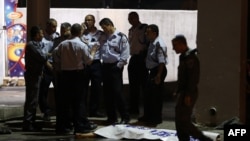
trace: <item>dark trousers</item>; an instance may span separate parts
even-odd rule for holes
[[[191,105],[189,106],[184,103],[185,93],[186,92],[183,92],[179,94],[178,95],[177,101],[175,109],[175,122],[177,133],[177,135],[180,141],[188,141],[190,140],[190,136],[192,136],[195,138],[201,139],[201,138],[205,136],[202,133],[192,122],[191,118],[194,106],[197,99],[198,94],[197,91],[193,91],[195,92],[192,92],[192,96],[190,96],[191,100]]]
[[[103,66],[103,83],[104,97],[106,108],[108,120],[115,121],[117,120],[117,116],[116,111],[118,107],[118,112],[119,112],[122,119],[129,119],[128,107],[127,104],[126,99],[123,92],[123,80],[122,76],[123,68],[118,68],[116,65],[117,63],[108,64],[104,63]]]
[[[62,78],[61,80],[62,72],[60,71],[56,71],[55,74],[55,83],[54,88],[55,94],[55,98],[56,114],[56,131],[63,131],[71,128],[72,122],[73,122],[71,113],[72,114],[70,109],[62,109],[64,108],[63,105],[65,100],[62,99],[62,91],[61,86]],[[64,110],[68,112],[66,114],[64,111]],[[65,120],[67,120],[66,124],[65,121]]]
[[[52,72],[48,70],[44,70],[43,76],[41,81],[39,93],[39,107],[42,113],[47,114],[51,111],[51,108],[49,107],[48,100],[48,96],[50,84],[53,83],[53,86],[55,86],[55,82],[53,73]]]
[[[145,119],[149,122],[156,123],[161,123],[162,121],[162,113],[163,101],[164,83],[165,78],[167,74],[167,71],[166,66],[161,76],[161,83],[156,85],[153,79],[156,75],[158,70],[158,67],[153,68],[155,69],[151,69],[147,79],[146,91],[145,95],[144,106],[144,115]]]
[[[138,54],[140,55],[135,55],[131,56],[128,66],[128,70],[129,86],[129,111],[133,114],[139,114],[140,99],[140,95],[142,95],[142,97],[144,97],[145,91],[145,87],[148,74],[148,73],[145,62],[145,58],[143,54]]]
[[[71,123],[73,120],[73,123],[75,131],[82,130],[82,128],[86,127],[86,124],[88,124],[88,120],[86,114],[85,102],[85,98],[84,87],[83,88],[84,83],[85,75],[83,70],[74,70],[70,71],[62,71],[60,75],[59,89],[60,95],[57,96],[57,104],[59,107],[59,114],[56,115],[59,116],[60,121],[57,126],[58,130],[67,128]]]
[[[33,124],[35,122],[36,116],[36,111],[38,104],[38,100],[39,90],[41,79],[41,75],[37,74],[33,74],[32,72],[27,72],[27,70],[24,74],[26,89],[25,101],[24,106],[24,120],[23,118],[24,126],[26,126],[28,124]]]
[[[102,68],[100,60],[94,60],[91,65],[87,66],[86,67],[84,70],[86,74],[86,83],[85,81],[86,92],[84,93],[88,94],[89,82],[91,82],[90,90],[90,94],[88,99],[88,97],[86,97],[86,100],[89,99],[89,101],[90,102],[86,101],[86,102],[88,106],[89,113],[95,113],[97,112],[99,108],[100,98],[102,94]]]

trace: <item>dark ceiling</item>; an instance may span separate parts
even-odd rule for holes
[[[51,6],[53,8],[108,8],[127,9],[157,9],[176,10],[180,9],[191,10],[196,10],[197,8],[197,0],[50,0]],[[18,7],[26,7],[26,0],[18,0]]]

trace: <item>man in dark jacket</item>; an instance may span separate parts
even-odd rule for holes
[[[24,108],[23,130],[24,131],[33,131],[37,129],[34,126],[36,114],[36,109],[38,105],[38,98],[41,79],[42,75],[42,71],[44,67],[47,62],[48,55],[44,53],[43,53],[42,49],[45,45],[41,42],[44,36],[43,31],[40,27],[36,26],[33,26],[30,31],[31,41],[28,42],[25,49],[25,74],[24,74],[26,89],[26,94]]]
[[[193,110],[195,104],[198,97],[198,85],[199,81],[200,67],[199,60],[196,54],[197,49],[191,50],[187,45],[186,38],[182,35],[177,35],[172,41],[173,49],[177,54],[181,54],[179,58],[178,75],[178,85],[176,93],[177,99],[177,101],[175,109],[175,122],[176,126],[177,134],[179,141],[189,141],[191,136],[200,140],[201,141],[211,141],[213,140],[209,138],[204,135],[192,122],[191,117]]]

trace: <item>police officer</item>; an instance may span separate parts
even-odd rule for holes
[[[130,119],[128,111],[128,108],[126,100],[122,90],[123,84],[123,71],[124,65],[128,64],[127,63],[127,60],[129,56],[129,44],[126,35],[118,31],[114,26],[112,21],[108,18],[103,18],[99,23],[105,34],[105,35],[100,38],[101,54],[103,62],[103,80],[104,96],[106,105],[107,115],[108,120],[107,118],[106,124],[112,124],[117,122],[118,118],[116,112],[117,107],[120,114],[121,118],[120,124],[125,124],[129,123]]]
[[[42,113],[44,113],[43,118],[46,121],[50,121],[50,117],[52,110],[51,112],[51,107],[49,107],[48,100],[48,94],[50,85],[52,82],[54,86],[55,84],[54,76],[53,74],[53,70],[49,67],[47,66],[52,66],[52,58],[51,56],[48,60],[48,64],[44,67],[43,72],[43,76],[41,82],[40,90],[39,95],[39,107]],[[54,39],[59,37],[59,35],[56,31],[57,26],[57,22],[55,19],[51,18],[46,23],[45,33],[44,37],[42,41],[44,43],[45,47],[43,48],[43,52],[46,53],[51,54],[51,53],[53,49],[53,45]]]
[[[63,107],[62,105],[64,104],[61,99],[60,85],[59,85],[61,81],[61,67],[60,58],[57,57],[55,53],[57,52],[55,51],[56,52],[52,52],[53,63],[53,67],[55,82],[54,89],[55,97],[56,115],[56,129],[57,133],[60,132],[67,131],[67,128],[69,132],[72,128],[72,123],[69,123],[66,127],[62,127],[64,120],[63,116],[64,117],[68,116],[70,120],[72,120],[71,115],[66,115],[63,110],[65,110],[61,108]],[[59,44],[65,40],[70,38],[71,34],[70,29],[71,31],[71,24],[67,22],[63,22],[60,27],[60,36],[54,40],[53,48],[56,48]]]
[[[147,79],[146,90],[144,105],[144,115],[138,119],[140,123],[141,122],[142,122],[147,125],[154,126],[158,124],[162,123],[162,111],[163,103],[164,81],[167,74],[166,63],[167,65],[167,48],[165,44],[161,38],[159,36],[159,30],[157,25],[153,24],[147,26],[146,30],[146,34],[147,38],[150,42],[146,59],[146,66],[149,71],[149,74]]]
[[[182,54],[179,56],[178,77],[178,85],[176,93],[177,99],[177,101],[175,109],[175,121],[177,133],[177,135],[180,141],[189,141],[191,136],[200,140],[201,141],[211,141],[213,140],[209,138],[204,135],[192,122],[191,117],[194,106],[198,97],[198,88],[197,86],[199,82],[200,68],[199,60],[196,54],[197,50],[196,49],[192,50],[188,47],[186,40],[186,38],[182,35],[177,35],[176,37],[172,39],[173,51],[174,49],[177,54]]]
[[[36,124],[35,126],[36,115],[36,111],[38,104],[38,99],[39,91],[42,75],[42,71],[44,67],[47,62],[48,57],[46,53],[45,55],[42,50],[44,45],[41,41],[42,41],[43,37],[44,36],[43,31],[40,27],[36,26],[32,26],[30,31],[31,41],[28,42],[26,46],[25,53],[25,71],[24,75],[25,81],[26,91],[24,107],[23,129],[23,131],[36,131],[37,129]]]
[[[88,120],[85,107],[85,103],[84,82],[85,77],[84,72],[84,64],[91,64],[94,56],[97,49],[98,48],[94,47],[89,51],[87,45],[79,38],[82,34],[83,30],[81,24],[76,23],[71,26],[71,37],[68,39],[62,42],[57,46],[53,52],[55,59],[59,61],[54,63],[60,63],[54,65],[58,66],[62,66],[60,68],[61,72],[59,86],[60,98],[57,99],[59,103],[60,109],[63,114],[57,116],[60,116],[61,125],[57,125],[56,133],[60,133],[65,134],[70,132],[69,127],[70,123],[73,119],[74,133],[87,133],[97,128],[97,125],[93,123]],[[69,116],[72,112],[72,120],[70,119],[71,117]]]
[[[101,58],[99,50],[98,50],[91,65],[86,65],[85,69],[86,75],[86,87],[85,85],[87,92],[86,90],[87,95],[88,93],[89,82],[91,82],[91,89],[89,98],[88,109],[89,117],[104,117],[104,115],[98,111],[99,109],[100,97],[102,93],[102,76],[101,63],[100,58]],[[85,20],[84,24],[85,24],[87,28],[83,34],[82,39],[88,44],[89,48],[91,48],[95,45],[98,45],[99,43],[99,38],[103,32],[95,27],[95,17],[92,15],[87,15],[86,17],[85,15]]]
[[[129,29],[129,33],[130,53],[131,56],[129,60],[128,68],[129,88],[129,108],[130,114],[137,115],[139,115],[140,97],[142,95],[144,95],[145,91],[145,84],[148,73],[146,66],[145,60],[147,52],[148,42],[145,35],[145,31],[147,26],[148,25],[140,22],[138,13],[133,11],[129,13],[128,18],[129,23],[133,26]]]

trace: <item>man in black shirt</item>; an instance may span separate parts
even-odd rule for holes
[[[213,140],[209,138],[204,135],[192,122],[191,117],[193,110],[195,104],[198,97],[198,87],[197,87],[199,82],[200,68],[199,60],[196,54],[197,50],[196,49],[192,50],[187,46],[186,38],[182,35],[177,35],[172,41],[173,49],[177,54],[181,54],[179,58],[178,75],[178,85],[176,93],[177,99],[177,101],[175,109],[175,122],[176,126],[177,134],[179,141],[189,141],[191,136],[200,140],[201,141],[211,141]]]
[[[36,115],[36,109],[38,105],[38,98],[40,86],[42,75],[42,71],[44,67],[47,62],[48,57],[42,50],[43,46],[42,40],[44,36],[43,31],[40,27],[36,26],[33,26],[30,31],[31,39],[32,40],[27,43],[25,50],[25,74],[24,74],[26,89],[26,94],[24,108],[23,130],[24,131],[33,131],[37,129],[34,127]]]

